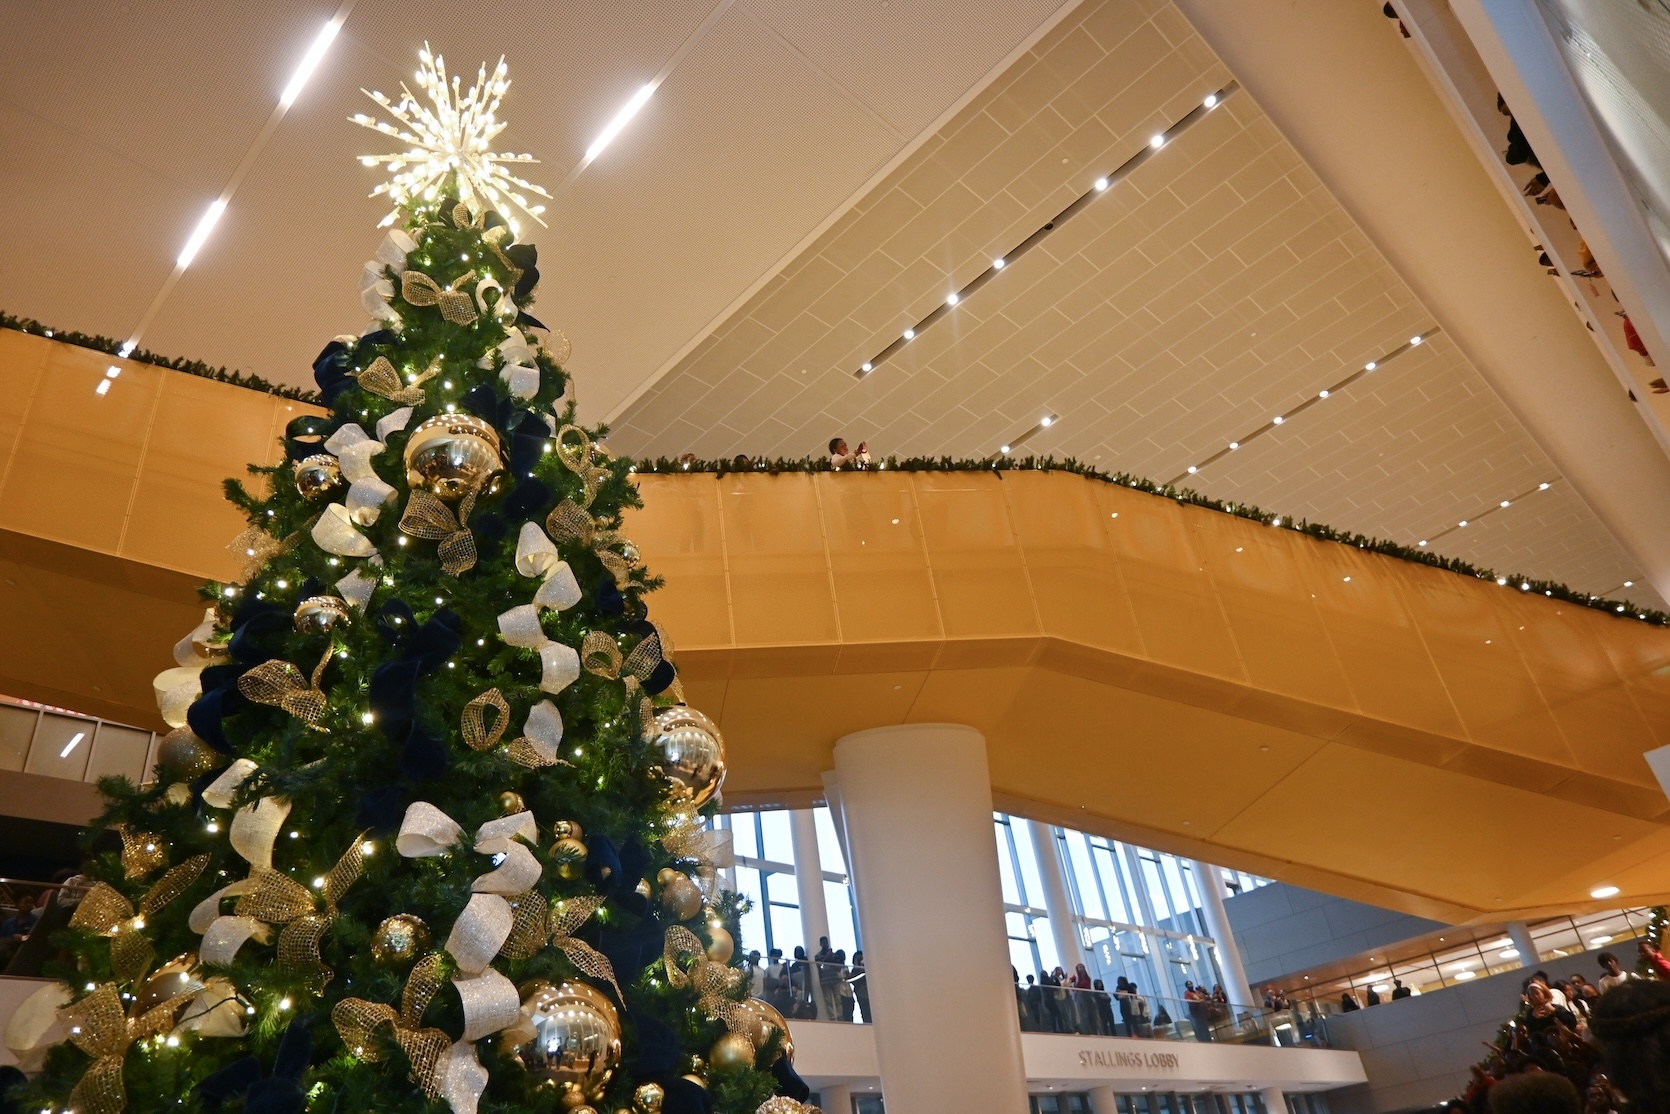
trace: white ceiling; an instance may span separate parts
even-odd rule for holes
[[[377,177],[354,160],[380,141],[344,118],[368,107],[358,88],[395,89],[425,39],[465,75],[504,52],[512,72],[504,144],[544,160],[530,177],[554,188],[633,90],[690,49],[625,133],[551,204],[536,314],[572,337],[584,417],[618,419],[613,445],[626,452],[815,454],[835,432],[896,454],[986,455],[1050,411],[1063,419],[1026,446],[1164,480],[1422,330],[1434,320],[1246,93],[1238,93],[860,384],[851,372],[969,279],[1233,75],[1166,0],[861,0],[659,0],[654,4],[500,4],[485,16],[428,2],[362,1],[147,335],[145,346],[310,386],[309,361],[325,339],[363,324],[355,287],[384,207],[365,196]],[[167,277],[179,248],[261,128],[298,59],[336,4],[0,2],[0,182],[14,214],[0,232],[2,308],[61,327],[126,337]],[[1204,492],[1411,543],[1548,480],[1554,486],[1442,539],[1438,551],[1603,592],[1640,577],[1636,567],[1449,339],[1442,335],[1201,472]]]

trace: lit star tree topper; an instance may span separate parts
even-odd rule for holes
[[[489,146],[506,125],[495,114],[511,83],[503,56],[489,75],[483,63],[474,84],[465,91],[458,76],[448,77],[443,57],[430,51],[427,42],[419,54],[420,65],[414,77],[427,103],[402,82],[399,101],[392,101],[381,92],[361,90],[398,122],[393,124],[365,114],[355,114],[350,121],[409,144],[407,151],[360,157],[364,166],[386,165],[393,175],[374,189],[371,196],[388,195],[397,205],[380,223],[386,226],[398,219],[399,207],[416,198],[434,200],[450,175],[462,200],[494,208],[516,207],[543,226],[544,205],[531,200],[529,194],[549,200],[549,192],[507,170],[508,165],[538,163],[529,153],[493,152]]]

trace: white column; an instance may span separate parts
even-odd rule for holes
[[[853,1107],[850,1086],[846,1084],[831,1084],[821,1088],[819,1094],[819,1105],[823,1114],[852,1114]]]
[[[1139,859],[1134,848],[1129,844],[1121,843],[1127,872],[1131,882],[1131,888],[1136,897],[1144,927],[1156,928],[1158,923]],[[1169,998],[1175,997],[1161,944],[1157,938],[1145,936],[1144,942],[1155,984],[1144,991],[1139,982],[1139,992],[1150,998],[1161,996]],[[1150,1001],[1150,1017],[1158,1015],[1158,1003]]]
[[[823,885],[823,874],[816,832],[815,817],[811,809],[790,810],[791,838],[801,922],[808,955],[815,956],[819,949],[818,941],[829,934],[827,909]],[[821,976],[814,963],[812,970],[812,993],[818,1019],[828,1021],[827,1006],[823,999]]]
[[[1057,849],[1059,844],[1052,827],[1046,824],[1016,819],[1015,822],[1022,823],[1028,831],[1044,889],[1043,897],[1051,933],[1061,965],[1068,975],[1074,974],[1075,965],[1086,958],[1076,927],[1065,874]]]
[[[1279,1088],[1267,1088],[1262,1091],[1263,1101],[1269,1114],[1287,1114],[1289,1110],[1284,1091]]]
[[[1191,867],[1202,896],[1202,910],[1208,933],[1213,937],[1226,983],[1225,989],[1232,1003],[1251,1009],[1260,1003],[1248,981],[1223,900],[1223,880],[1218,866],[1191,859]]]
[[[934,1114],[956,1110],[1024,1114],[1028,1101],[992,827],[992,802],[984,736],[970,727],[948,724],[915,724],[881,728],[845,736],[834,747],[852,874],[865,941],[871,998],[876,1007],[875,1042],[885,1104],[889,1114]]]
[[[1088,1093],[1092,1114],[1120,1114],[1114,1090],[1108,1085],[1092,1087]]]
[[[1508,922],[1506,927],[1508,935],[1518,952],[1521,965],[1527,968],[1534,968],[1540,963],[1541,959],[1527,923],[1523,921]]]

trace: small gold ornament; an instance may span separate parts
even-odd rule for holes
[[[621,1059],[621,1026],[617,1010],[606,995],[585,983],[568,981],[539,991],[524,1001],[521,1010],[531,1024],[534,1036],[515,1051],[518,1059],[531,1073],[559,1085],[571,1083],[585,1096],[599,1097]]]
[[[185,953],[159,968],[147,978],[137,995],[136,1011],[141,1014],[176,996],[198,993],[206,988],[196,968],[196,956]]]
[[[726,771],[723,740],[716,725],[702,713],[683,704],[659,710],[655,716],[655,744],[661,756],[661,767],[670,784],[670,796],[698,808],[708,802],[721,787]]]
[[[722,964],[728,964],[734,952],[734,938],[722,922],[715,920],[708,923],[708,929],[710,940],[706,947],[706,953],[711,961]]]
[[[578,839],[567,837],[556,841],[549,852],[554,861],[559,877],[571,881],[576,880],[583,876],[588,854],[587,846]]]
[[[190,782],[202,775],[218,768],[224,763],[222,756],[187,727],[181,727],[170,732],[159,744],[158,761],[164,780],[170,783]]]
[[[571,838],[579,840],[584,840],[583,829],[578,822],[571,820],[559,820],[552,824],[553,835],[558,839]]]
[[[570,1108],[572,1114],[597,1114],[596,1109],[589,1105],[583,1104],[579,1106]]]
[[[492,477],[502,472],[503,466],[498,435],[492,425],[471,415],[447,414],[424,420],[413,430],[403,452],[410,487],[428,489],[445,502],[456,502],[472,491],[484,491]]]
[[[797,1100],[787,1096],[777,1095],[768,1099],[756,1108],[755,1114],[822,1114],[821,1108],[812,1105],[802,1103]]]
[[[522,797],[514,791],[506,791],[499,794],[498,802],[501,809],[505,815],[514,815],[527,810]]]
[[[560,1092],[560,1103],[563,1108],[572,1110],[586,1105],[586,1097],[576,1082],[566,1082],[561,1085]]]
[[[706,1090],[708,1086],[706,1076],[692,1072],[682,1076],[683,1079],[694,1083]]]
[[[698,915],[702,905],[702,894],[699,888],[685,875],[671,868],[664,868],[658,873],[657,880],[661,887],[660,901],[664,908],[679,921],[687,921]]]
[[[374,931],[371,942],[371,954],[375,962],[385,967],[403,967],[409,965],[430,947],[431,935],[424,921],[414,915],[402,913],[390,917],[381,922]]]
[[[636,566],[641,560],[640,552],[636,544],[628,540],[623,540],[620,549],[621,556],[630,566]]]
[[[635,887],[635,892],[639,895],[646,898],[650,897],[652,893],[652,889],[647,879],[639,879]]]
[[[665,1096],[664,1088],[658,1084],[652,1082],[642,1084],[636,1088],[633,1094],[633,1103],[636,1110],[641,1114],[660,1114]]]
[[[293,471],[295,485],[302,496],[311,501],[321,498],[338,488],[343,481],[337,458],[325,452],[306,457],[295,464]]]
[[[777,1034],[781,1034],[780,1041],[768,1060],[759,1066],[768,1067],[780,1056],[786,1056],[792,1064],[794,1057],[794,1047],[787,1020],[775,1007],[758,998],[749,998],[733,1006],[732,1024],[751,1041],[756,1050],[764,1049]]]
[[[299,603],[294,613],[294,626],[297,632],[304,634],[329,634],[338,625],[346,626],[351,620],[347,604],[339,597],[328,595],[308,597]]]
[[[736,1068],[753,1068],[755,1060],[755,1049],[747,1037],[735,1032],[726,1032],[710,1049],[708,1059],[712,1066],[719,1069]]]

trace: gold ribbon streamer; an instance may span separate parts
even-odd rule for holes
[[[717,832],[703,827],[703,823],[696,809],[687,804],[674,807],[666,822],[660,842],[673,858],[694,861],[704,896],[710,903],[717,893],[719,867],[731,865],[729,861],[722,863],[718,862],[722,838]]]
[[[241,564],[241,571],[238,579],[243,582],[262,568],[272,558],[286,552],[293,547],[295,535],[282,540],[275,538],[261,526],[250,526],[236,536],[227,547]]]
[[[495,687],[485,691],[468,702],[464,707],[461,718],[461,728],[465,742],[471,749],[479,751],[488,749],[496,744],[506,731],[510,716],[510,706],[500,690]],[[489,707],[498,712],[490,728],[486,723],[486,711]]]
[[[416,963],[402,994],[401,1008],[398,1013],[389,1005],[357,998],[342,999],[332,1010],[332,1020],[345,1046],[363,1061],[374,1064],[387,1058],[377,1039],[379,1028],[388,1024],[394,1040],[408,1058],[412,1077],[431,1101],[440,1097],[442,1081],[436,1067],[453,1040],[441,1029],[420,1027],[423,1014],[444,981],[444,959],[440,953],[430,953]]]
[[[614,547],[622,541],[615,532],[599,530],[588,511],[571,499],[565,498],[548,515],[546,527],[552,539],[559,543],[567,541],[591,550],[616,581],[617,587],[624,588],[628,582],[631,565]],[[587,504],[595,491],[589,491],[587,497]]]
[[[500,225],[486,231],[482,237],[497,260],[507,273],[507,284],[512,290],[519,283],[524,273],[504,252],[502,242],[509,232],[507,227]]]
[[[137,910],[129,899],[107,883],[96,882],[82,898],[70,920],[70,926],[111,938],[111,971],[121,980],[131,982],[141,977],[154,957],[154,949],[142,933],[145,919],[183,894],[199,878],[210,859],[210,855],[202,854],[186,860],[164,874],[141,898]]]
[[[544,946],[549,930],[545,900],[535,892],[507,899],[513,911],[513,920],[510,933],[498,954],[505,959],[520,960],[530,958]]]
[[[122,1068],[127,1050],[133,1043],[172,1029],[177,1009],[196,995],[196,991],[172,997],[131,1019],[124,1013],[116,984],[106,982],[80,1001],[60,1010],[60,1021],[70,1040],[93,1060],[70,1093],[68,1108],[78,1114],[119,1114],[126,1102]]]
[[[113,829],[119,834],[123,845],[121,856],[125,877],[130,880],[141,878],[163,865],[167,858],[162,848],[160,837],[153,833],[137,831],[124,824],[116,824]]]
[[[404,383],[391,361],[386,356],[378,356],[367,368],[353,373],[362,388],[372,393],[403,405],[415,405],[423,402],[427,396],[422,385],[440,373],[441,366],[438,358],[434,361],[408,385]]]
[[[666,655],[663,650],[663,637],[658,626],[654,633],[645,637],[627,654],[623,656],[612,635],[599,631],[588,632],[583,638],[580,654],[583,667],[589,672],[612,680],[625,679],[629,699],[642,683],[649,678]]]
[[[617,1000],[624,1005],[624,997],[609,960],[589,944],[574,938],[573,934],[589,919],[604,902],[604,898],[597,894],[552,901],[549,920],[552,945],[560,949],[581,972],[595,979],[605,980],[614,990]]]
[[[312,975],[318,992],[334,978],[334,973],[323,961],[318,944],[337,916],[337,902],[364,871],[363,833],[359,834],[325,877],[317,898],[307,887],[275,869],[252,868],[247,889],[237,897],[233,914],[267,923],[284,925],[277,942],[277,960],[284,968]]]
[[[448,506],[429,491],[418,488],[411,491],[407,507],[399,523],[401,532],[423,539],[438,541],[437,554],[446,573],[455,577],[474,567],[478,558],[473,535],[465,525],[480,489],[472,489],[463,499],[456,517]]]
[[[742,972],[726,965],[709,960],[701,940],[690,930],[680,925],[668,927],[664,941],[663,963],[669,982],[676,988],[691,987],[697,992],[699,1007],[709,1019],[723,1020],[731,1031],[741,1032],[747,1023],[736,1011],[737,1001],[732,997],[742,985]],[[683,965],[685,957],[694,957],[694,962],[687,972]]]
[[[473,323],[479,315],[476,305],[469,294],[458,289],[475,278],[476,272],[471,270],[443,288],[429,276],[413,269],[401,273],[402,297],[410,304],[416,306],[438,306],[444,320],[456,325],[467,326]]]
[[[333,650],[333,646],[327,646],[325,653],[316,667],[310,682],[305,681],[298,667],[282,659],[270,660],[249,670],[238,678],[237,687],[242,695],[254,702],[280,708],[300,720],[311,730],[324,731],[318,722],[324,717],[328,698],[318,687],[318,682]]]

